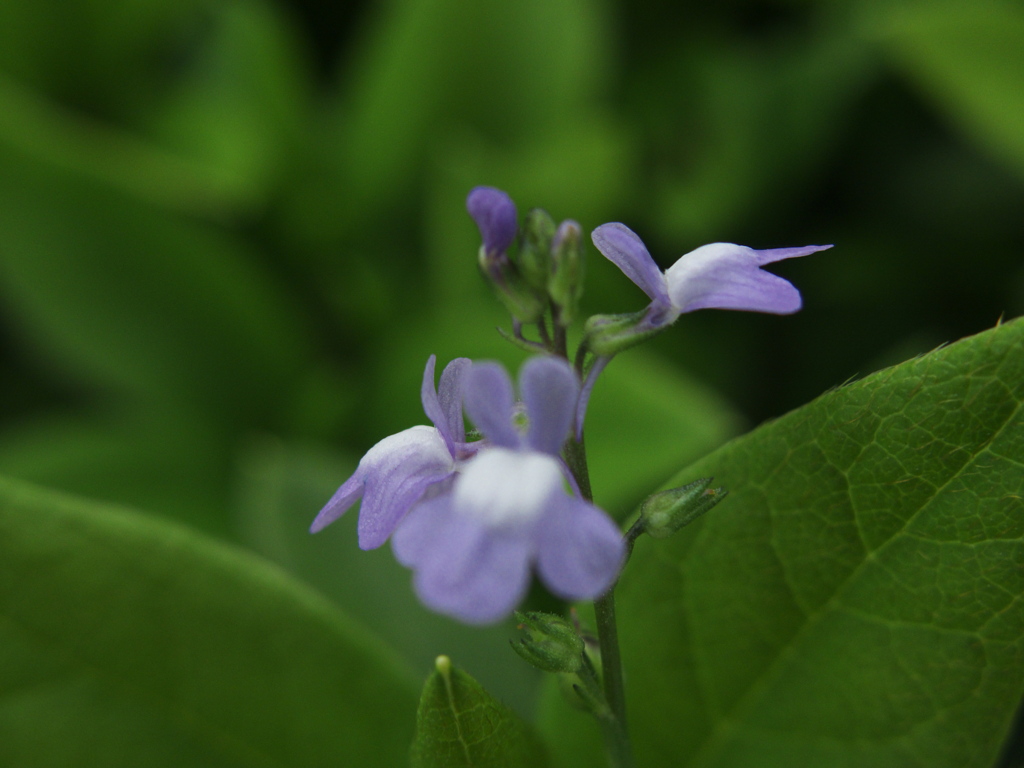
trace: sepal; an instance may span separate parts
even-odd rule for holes
[[[517,612],[518,628],[525,631],[525,636],[509,641],[512,647],[525,661],[542,670],[548,672],[577,673],[583,666],[584,641],[570,622],[556,615],[538,612]]]
[[[652,337],[669,325],[674,318],[671,308],[652,304],[644,310],[634,313],[599,315],[590,316],[585,325],[584,341],[589,351],[600,357],[611,357]]]
[[[709,488],[713,478],[704,478],[678,488],[654,494],[642,504],[640,513],[644,531],[654,538],[666,538],[697,519],[719,503],[728,493],[721,488]]]

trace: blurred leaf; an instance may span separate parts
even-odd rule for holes
[[[331,598],[348,615],[362,622],[416,669],[427,669],[439,653],[455,655],[497,696],[522,712],[531,711],[540,676],[519,662],[507,644],[512,633],[513,621],[486,628],[468,626],[425,609],[413,593],[411,572],[396,562],[388,545],[369,552],[357,547],[356,526],[360,506],[353,507],[343,518],[314,536],[307,531],[314,516],[355,468],[357,458],[338,454],[325,448],[266,437],[249,441],[239,453],[235,503],[236,525],[239,540],[293,572]]]
[[[212,533],[224,535],[230,526],[226,511],[225,470],[227,466],[227,437],[216,433],[198,419],[162,414],[108,416],[51,415],[5,427],[0,434],[0,474],[80,495],[162,513]]]
[[[490,1],[468,4],[459,0],[401,0],[380,6],[350,57],[343,61],[341,95],[324,139],[325,151],[313,158],[312,174],[335,191],[331,194],[318,186],[296,200],[295,214],[311,225],[342,232],[376,216],[391,216],[419,178],[418,170],[438,139],[456,128],[509,148],[541,138],[551,130],[569,131],[579,125],[580,112],[590,106],[599,89],[608,64],[603,4],[595,0],[525,0],[513,4]],[[338,196],[344,196],[344,205],[337,205]]]
[[[225,420],[262,413],[271,399],[280,397],[311,352],[299,314],[255,257],[237,242],[210,227],[179,220],[100,185],[0,148],[0,291],[18,331],[40,348],[50,367],[71,376],[165,404],[169,402],[195,404]]]
[[[4,481],[0,486],[0,762],[6,765],[41,766],[393,766],[403,764],[412,735],[415,685],[378,642],[312,592],[264,562],[186,530],[131,513]]]
[[[122,191],[129,195],[170,210],[206,216],[237,212],[251,204],[249,189],[241,189],[201,159],[174,153],[137,135],[78,113],[25,86],[0,71],[0,155],[11,152],[25,155],[45,164]]]
[[[213,5],[199,47],[168,91],[142,119],[158,138],[181,154],[208,167],[214,186],[228,191],[235,200],[250,205],[265,202],[277,175],[285,170],[293,145],[299,140],[308,108],[309,77],[301,66],[297,41],[290,39],[282,15],[269,3],[254,1]]]
[[[511,710],[496,700],[466,673],[454,667],[448,657],[442,656],[437,659],[434,671],[425,683],[417,716],[416,736],[413,743],[411,768],[542,768],[548,763],[539,740],[526,723]]]
[[[1024,320],[1019,320],[837,390],[729,444],[678,475],[671,484],[711,475],[731,493],[725,503],[676,537],[661,543],[642,538],[624,575],[617,602],[638,764],[765,767],[794,765],[984,767],[993,763],[1024,690],[1020,648],[1024,635],[1024,500],[1024,355]],[[572,750],[588,726],[579,716],[550,699],[545,726],[568,765],[589,764]]]
[[[657,155],[662,158],[656,178],[653,222],[668,241],[698,242],[724,239],[736,219],[760,209],[770,213],[805,184],[842,131],[843,124],[873,69],[862,47],[852,44],[841,31],[825,30],[813,35],[757,48],[744,39],[705,39],[671,54],[677,60],[653,73],[640,87],[648,96],[640,108],[665,112]]]
[[[175,52],[201,16],[200,9],[211,4],[210,0],[5,0],[0,6],[0,67],[52,97],[82,106],[100,114],[129,113],[159,90],[160,78],[167,68],[165,57]]]
[[[942,0],[938,2],[902,4],[898,6],[867,4],[867,32],[881,41],[898,67],[960,127],[994,155],[1007,162],[1020,174],[1024,174],[1024,10],[1019,3],[994,0]]]
[[[200,0],[69,0],[54,8],[50,2],[29,3],[10,0],[0,14],[0,68],[10,74],[0,74],[0,141],[36,157],[104,182],[167,208],[210,216],[236,215],[266,201],[276,176],[285,169],[306,116],[309,78],[283,16],[264,0],[243,0],[226,4]]]

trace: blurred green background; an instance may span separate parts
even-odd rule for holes
[[[532,682],[506,655],[507,628],[470,631],[419,609],[389,552],[358,553],[352,515],[314,539],[304,530],[370,444],[423,420],[418,384],[427,355],[499,358],[516,367],[523,356],[493,331],[507,322],[475,270],[478,235],[463,206],[466,192],[477,183],[503,187],[521,205],[576,219],[588,230],[605,221],[624,221],[644,238],[663,267],[702,243],[724,240],[761,248],[835,242],[833,251],[777,266],[805,295],[805,310],[792,318],[706,311],[685,317],[654,343],[616,359],[597,388],[587,426],[598,502],[618,515],[679,468],[744,429],[846,381],[1024,313],[1024,7],[993,0],[876,1],[460,0],[2,0],[0,24],[0,473],[161,514],[256,550],[317,586],[395,646],[425,675],[431,657],[444,651],[503,696],[528,709]],[[646,297],[591,249],[585,310],[615,313],[640,309]]]

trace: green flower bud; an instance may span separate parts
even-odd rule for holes
[[[708,488],[714,478],[704,478],[678,488],[654,494],[641,505],[641,516],[645,532],[655,538],[666,538],[698,518],[720,502],[728,493],[721,488]]]
[[[517,611],[515,615],[519,623],[519,628],[525,631],[525,637],[510,641],[513,649],[528,663],[545,671],[554,672],[574,673],[580,670],[583,664],[584,641],[570,622],[563,618],[552,614],[537,612],[522,613]]]
[[[551,269],[550,256],[552,239],[555,235],[555,223],[549,214],[541,208],[534,208],[527,213],[523,226],[523,243],[516,260],[526,282],[540,294],[545,294]]]
[[[568,327],[575,317],[583,288],[583,278],[584,268],[582,234],[579,224],[571,220],[566,220],[560,225],[552,242],[552,272],[547,284],[547,291],[556,309],[556,322],[563,327]]]

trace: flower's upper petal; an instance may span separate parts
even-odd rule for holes
[[[473,364],[465,375],[463,398],[465,410],[475,426],[494,445],[512,448],[520,447],[521,439],[512,422],[514,399],[512,383],[503,367],[496,363],[485,362]]]
[[[421,388],[421,399],[425,413],[432,421],[444,440],[452,456],[456,454],[455,443],[465,443],[465,430],[462,417],[462,392],[463,378],[471,363],[468,358],[456,358],[449,363],[442,374],[439,388],[435,390],[434,379],[436,356],[430,355],[425,368]]]
[[[504,253],[515,238],[517,230],[517,213],[515,205],[507,193],[492,187],[480,186],[471,190],[467,198],[467,209],[480,231],[485,250],[490,253]]]
[[[569,363],[561,358],[549,357],[533,357],[524,364],[519,374],[519,389],[525,405],[529,423],[526,442],[531,449],[558,456],[574,419],[574,413],[580,391],[580,386],[575,373]]]
[[[463,417],[463,396],[465,377],[471,366],[471,361],[467,358],[454,358],[445,368],[441,375],[438,390],[438,398],[445,417],[449,434],[456,443],[465,443],[465,427]]]
[[[554,594],[569,600],[587,600],[599,597],[613,585],[624,562],[625,547],[622,535],[615,523],[600,509],[578,498],[564,495],[551,504],[547,514],[538,524],[535,535],[538,539],[538,570],[542,579]]]
[[[681,313],[710,308],[763,312],[777,314],[788,314],[798,311],[802,305],[800,294],[788,281],[759,269],[758,255],[753,249],[729,243],[716,243],[703,246],[685,255],[666,271],[669,295],[673,306]]]
[[[454,461],[440,433],[433,427],[416,426],[386,438],[371,448],[361,461],[357,473],[363,477],[365,486],[358,524],[359,547],[363,549],[373,549],[384,543],[402,518],[423,495],[429,486],[448,478],[454,471]]]
[[[364,479],[362,473],[357,469],[356,473],[343,483],[317,515],[310,527],[310,533],[316,533],[339,518],[362,496],[364,489]]]
[[[496,530],[457,513],[453,508],[450,496],[442,495],[418,505],[398,527],[393,540],[393,548],[397,559],[415,570],[414,586],[422,602],[432,609],[472,624],[493,623],[508,615],[523,598],[529,583],[532,548],[530,537],[519,531]]]
[[[425,368],[421,385],[421,402],[425,413],[440,433],[452,455],[456,454],[452,437],[449,433],[447,416],[440,402],[434,380],[435,375],[436,355],[429,355]]]
[[[594,244],[600,252],[622,270],[624,274],[646,293],[651,299],[657,302],[668,303],[665,277],[638,236],[622,223],[608,223],[597,227],[592,233],[591,237]]]
[[[758,264],[763,265],[786,259],[800,257],[832,248],[832,245],[813,245],[809,246],[780,248],[759,250],[752,249]]]

